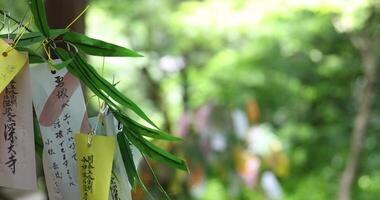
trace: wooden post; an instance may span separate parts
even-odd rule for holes
[[[83,10],[87,4],[87,0],[46,0],[47,17],[50,28],[64,28],[74,20]],[[84,33],[85,29],[85,20],[84,16],[81,17],[69,28],[73,31],[77,32]]]

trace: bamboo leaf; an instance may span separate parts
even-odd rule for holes
[[[187,171],[188,169],[186,163],[182,160],[178,158],[166,151],[156,146],[145,139],[141,136],[133,132],[126,127],[127,131],[126,135],[129,140],[130,141],[139,149],[146,155],[153,159],[161,162],[168,165],[169,166]]]
[[[35,149],[38,155],[42,158],[43,150],[43,141],[41,137],[41,134],[39,124],[35,111],[34,106],[33,108],[33,121],[34,135],[35,145]]]
[[[143,189],[148,195],[151,199],[154,199],[152,195],[148,190],[145,185],[140,178],[138,174],[137,169],[134,162],[133,157],[132,151],[130,147],[130,144],[128,140],[125,135],[125,129],[123,128],[122,132],[118,132],[117,138],[124,165],[126,169],[128,178],[133,190],[137,189],[136,188],[136,183],[139,183],[140,185]]]
[[[83,72],[82,67],[76,67],[81,65],[79,64],[78,64],[76,60],[72,60],[74,61],[68,65],[67,68],[70,72],[71,73],[83,82],[86,86],[90,88],[90,90],[94,92],[97,96],[104,100],[109,106],[116,107],[116,106],[103,91],[102,91],[88,78],[87,74]],[[57,48],[53,51],[60,57],[62,61],[66,61],[71,59],[69,53],[65,50],[61,48]]]
[[[142,136],[144,130],[142,126],[138,126],[130,121],[123,119],[120,115],[122,112],[121,116],[126,116],[123,110],[123,108],[119,107],[115,100],[115,94],[111,92],[103,87],[109,88],[111,86],[107,85],[103,85],[100,75],[94,75],[94,72],[88,71],[87,67],[80,58],[78,60],[78,54],[70,52],[60,48],[56,48],[55,51],[58,56],[64,61],[72,58],[74,60],[67,67],[70,72],[77,77],[91,89],[94,93],[105,101],[109,106],[113,112],[115,116],[118,116],[118,120],[121,119],[120,122],[127,128],[123,129],[123,133],[127,136],[128,140],[132,142],[140,151],[152,158],[173,167],[185,170],[187,170],[186,163],[182,160],[169,153],[162,149],[152,144]],[[129,127],[133,127],[132,129]]]
[[[141,134],[152,138],[161,139],[172,141],[176,141],[181,140],[180,138],[173,136],[162,131],[161,130],[149,128],[136,122],[130,118],[123,112],[116,111],[115,108],[119,108],[113,102],[113,100],[110,100],[106,94],[100,90],[99,83],[97,84],[94,82],[99,82],[99,80],[91,80],[86,77],[89,75],[84,72],[80,72],[84,69],[81,67],[77,67],[69,67],[70,72],[77,75],[95,94],[99,96],[109,104],[112,111],[117,119],[124,124],[125,124],[132,128],[135,132],[139,132]],[[69,53],[63,53],[65,50],[57,48],[59,52],[60,57],[64,60],[71,60]],[[73,64],[79,65],[76,59]]]
[[[40,42],[41,42],[45,39],[44,38],[41,34],[42,33],[36,32],[33,32],[29,33],[24,33],[20,39],[17,45],[17,46],[21,47],[26,46]],[[10,39],[15,40],[16,34],[10,34],[9,37]],[[7,34],[4,34],[0,35],[1,38],[7,38],[8,36]]]
[[[63,61],[61,63],[53,64],[55,63],[50,63],[51,67],[52,66],[57,70],[59,70],[65,67],[70,64],[73,60],[74,59],[70,59]]]
[[[64,40],[69,42],[73,44],[78,48],[87,54],[91,55],[109,57],[143,57],[140,54],[132,50],[116,45],[99,40],[91,38],[82,34],[73,32],[68,32],[64,34]]]
[[[40,43],[46,38],[39,32],[33,32],[29,33],[24,33],[17,44],[17,47],[23,47],[32,45],[33,44]],[[49,31],[50,33],[50,38],[54,38],[59,36],[63,34],[69,30],[63,29],[53,29]],[[9,35],[10,39],[14,40],[16,36],[16,34],[11,34]],[[9,36],[6,34],[2,34],[1,36],[0,34],[0,38],[6,38]]]
[[[34,20],[37,27],[42,34],[45,38],[49,38],[50,34],[48,24],[46,15],[45,6],[44,0],[31,0],[30,3],[30,8],[34,17]]]
[[[124,124],[127,124],[129,128],[133,130],[135,132],[137,132],[142,135],[152,138],[165,140],[172,141],[181,141],[182,139],[178,137],[169,134],[165,132],[158,129],[155,129],[147,127],[139,123],[128,117],[125,113],[119,112],[111,108],[111,110],[116,119]]]
[[[41,63],[45,62],[45,59],[36,53],[32,50],[28,48],[22,47],[17,47],[15,48],[19,51],[23,51],[28,53],[29,59],[29,63],[33,64],[34,63]]]
[[[133,158],[132,150],[130,148],[129,143],[127,139],[124,134],[120,132],[120,133],[117,134],[117,137],[118,143],[122,157],[125,167],[126,171],[128,176],[129,182],[131,185],[133,190],[135,190],[136,182],[140,181],[139,180],[139,176],[137,172],[135,164]]]
[[[105,93],[112,98],[114,105],[117,103],[130,109],[131,110],[147,122],[158,129],[158,128],[142,110],[131,100],[115,88],[115,86],[110,83],[105,79],[97,73],[97,71],[82,58],[78,53],[75,53],[71,55],[73,59],[77,61],[76,63],[80,65],[76,67],[84,71],[84,74],[89,77],[92,83],[96,84],[97,87]],[[108,97],[107,100],[109,100]]]

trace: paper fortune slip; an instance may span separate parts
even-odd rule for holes
[[[113,158],[115,149],[116,138],[112,136],[104,136],[81,134],[80,133],[75,135],[75,142],[77,153],[77,159],[79,182],[80,182],[81,198],[83,200],[106,200],[109,196],[111,175],[112,169]]]
[[[14,78],[22,68],[25,64],[28,58],[28,56],[17,51],[8,45],[4,40],[0,39],[0,91],[1,93]]]
[[[89,127],[84,99],[80,83],[75,77],[64,69],[52,72],[47,63],[36,65],[31,67],[32,83],[32,90],[33,102],[38,120],[44,145],[43,160],[44,173],[49,197],[52,200],[81,200],[78,180],[76,155],[74,137],[75,133],[80,132],[88,133],[90,129]]]
[[[127,174],[118,144],[116,143],[114,158],[113,162],[111,180],[110,185],[109,200],[132,200],[131,191],[131,186],[129,183]],[[90,123],[92,127],[98,127],[95,134],[100,134],[105,133],[109,136],[116,136],[118,132],[120,132],[122,128],[118,123],[114,117],[111,112],[107,112],[102,121],[98,123],[98,117],[94,117],[89,119]],[[142,157],[139,151],[135,146],[131,145],[133,156],[134,162],[138,168],[138,164]]]
[[[31,91],[30,74],[28,62],[23,62],[23,67],[20,73],[12,80],[9,83],[0,95],[0,131],[1,135],[0,140],[0,186],[28,190],[36,190],[36,178],[35,153],[33,127],[33,115]],[[19,61],[12,61],[13,56],[9,63],[16,63],[17,66]],[[23,55],[22,58],[27,57],[27,55]],[[1,65],[0,70],[4,70]]]

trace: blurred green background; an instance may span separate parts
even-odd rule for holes
[[[350,154],[352,134],[356,128],[355,120],[361,112],[369,117],[364,120],[362,147],[352,185],[352,199],[375,200],[380,198],[380,105],[377,99],[380,89],[376,73],[379,66],[380,12],[380,2],[365,0],[265,0],[200,0],[196,1],[174,0],[94,0],[87,3],[91,6],[85,15],[86,33],[90,36],[131,48],[142,53],[146,57],[129,59],[111,58],[90,58],[92,63],[109,81],[120,82],[117,87],[134,100],[164,129],[184,137],[183,143],[166,145],[171,151],[187,160],[190,167],[190,173],[176,171],[153,162],[154,170],[166,191],[174,199],[224,200],[235,199],[258,199],[325,200],[338,198],[340,180]],[[14,16],[23,16],[27,5],[22,1],[0,0],[1,9],[10,10]],[[143,163],[139,167],[147,186],[158,200],[163,194]],[[139,189],[134,195],[134,199],[147,199]],[[94,111],[97,106],[96,100],[92,99]]]

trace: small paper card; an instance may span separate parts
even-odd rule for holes
[[[117,143],[116,142],[116,146],[115,153],[113,162],[111,179],[110,186],[109,200],[132,200],[131,193],[131,187],[128,181],[128,177],[125,168],[121,155],[120,150]],[[110,111],[103,117],[103,121],[98,122],[98,117],[94,117],[89,119],[90,123],[92,127],[98,127],[95,134],[100,134],[105,133],[109,136],[115,136],[119,131],[115,126],[115,121],[114,117]],[[135,156],[136,152],[134,147],[133,152]]]
[[[111,136],[101,136],[95,135],[91,136],[86,134],[75,134],[75,142],[77,153],[78,174],[79,178],[81,194],[82,200],[104,200],[108,199],[110,188],[110,183],[112,167],[113,157],[115,149],[116,138]],[[89,141],[91,142],[89,146]]]
[[[52,200],[81,200],[77,172],[77,165],[74,138],[74,134],[78,132],[83,132],[87,133],[90,131],[89,127],[84,99],[80,83],[76,78],[65,69],[53,72],[51,72],[47,63],[34,66],[31,67],[32,80],[32,88],[33,102],[39,122],[42,138],[44,143],[43,164],[45,177],[49,198]]]
[[[110,200],[121,200],[123,199],[128,200],[132,200],[131,191],[131,186],[129,183],[127,174],[118,144],[116,144],[115,157],[113,162],[113,166],[110,187]],[[116,120],[112,114],[113,113],[109,113],[105,119],[106,131],[107,129],[106,134],[110,136],[116,136],[116,134],[120,131],[115,126],[115,122]]]
[[[4,40],[0,39],[0,91],[1,93],[14,78],[22,68],[25,64],[28,58],[28,56],[17,51],[8,45]]]
[[[0,186],[28,190],[36,190],[36,179],[35,152],[34,145],[32,101],[30,83],[30,74],[28,62],[25,62],[22,70],[8,85],[0,95],[0,132],[2,136],[0,139]]]

